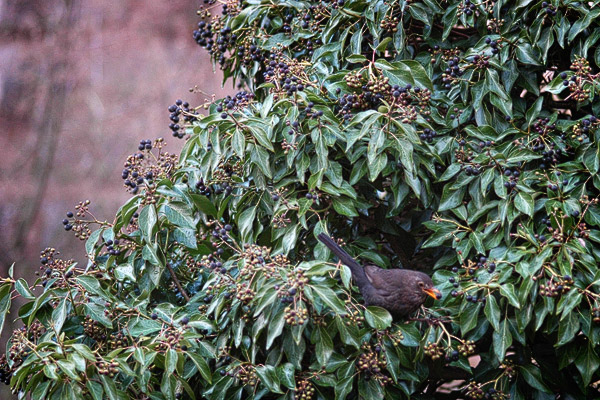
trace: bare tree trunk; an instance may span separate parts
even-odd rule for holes
[[[25,160],[29,159],[30,169],[28,174],[34,177],[30,180],[35,182],[35,188],[29,195],[19,199],[21,206],[15,220],[10,224],[16,227],[13,232],[0,230],[0,275],[6,275],[7,270],[14,260],[22,259],[27,247],[29,234],[39,213],[52,171],[57,146],[65,115],[65,101],[71,86],[66,71],[69,67],[68,49],[70,48],[69,28],[77,17],[73,0],[64,0],[64,12],[62,16],[48,34],[52,34],[56,36],[57,51],[48,69],[49,73],[43,78],[48,85],[41,108],[43,112],[32,131],[37,137],[34,150],[25,151],[21,158]],[[17,176],[22,173],[15,171]],[[27,97],[27,92],[21,94]]]

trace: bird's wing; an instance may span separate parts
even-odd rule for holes
[[[381,292],[380,294],[384,296],[392,293],[398,289],[395,287],[393,275],[390,270],[385,270],[374,265],[365,265],[364,270],[367,278],[374,288],[378,288]]]

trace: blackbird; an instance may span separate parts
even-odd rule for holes
[[[320,233],[317,238],[323,243],[346,265],[350,268],[353,277],[364,299],[366,306],[378,306],[386,309],[395,317],[403,317],[417,310],[424,302],[428,295],[439,300],[442,296],[440,291],[434,287],[431,278],[423,272],[404,269],[383,269],[373,265],[366,265],[364,268],[337,244],[334,240],[324,233]]]

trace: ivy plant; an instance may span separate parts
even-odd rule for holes
[[[81,202],[62,223],[84,241],[88,265],[76,265],[51,247],[41,252],[39,278],[31,284],[9,273],[0,286],[0,326],[7,317],[18,321],[0,364],[0,376],[21,398],[50,399],[426,399],[596,399],[600,376],[600,232],[600,119],[600,1],[466,0],[240,0],[222,5],[207,1],[192,36],[239,91],[223,99],[197,105],[178,100],[168,108],[171,132],[186,142],[179,156],[166,152],[164,139],[144,140],[124,164],[122,179],[131,196],[111,222],[98,221],[90,212],[90,201]],[[385,309],[364,306],[347,269],[315,238],[322,231],[334,236],[353,256],[385,268],[412,268],[431,274],[444,299],[429,302],[412,317],[395,321]],[[25,301],[9,314],[15,295]]]

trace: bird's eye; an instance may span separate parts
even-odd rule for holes
[[[420,286],[418,287],[424,287],[425,286],[424,282],[420,281],[418,285]]]

